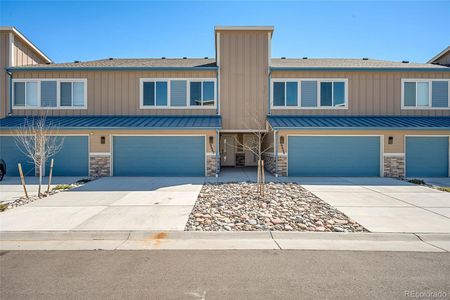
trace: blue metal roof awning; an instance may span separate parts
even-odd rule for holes
[[[61,129],[138,129],[140,130],[145,129],[149,130],[156,129],[164,129],[168,130],[177,129],[221,129],[221,116],[212,116],[50,116],[46,117],[46,125]],[[23,126],[28,122],[28,124],[40,117],[11,116],[0,120],[0,129],[16,129]]]
[[[375,129],[390,130],[450,130],[450,117],[392,116],[268,116],[268,120],[271,126],[275,130],[304,129],[346,129],[371,130]]]

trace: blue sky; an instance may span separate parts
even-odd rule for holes
[[[404,1],[386,2],[352,1],[348,2],[334,1],[262,1],[226,1],[168,1],[164,2],[152,1],[127,2],[113,1],[90,2],[86,1],[51,1],[47,2],[29,1],[10,1],[0,0],[0,25],[15,26],[51,58],[56,62],[98,59],[108,57],[193,57],[214,56],[214,38],[213,29],[215,25],[275,25],[272,47],[272,57],[342,57],[357,58],[366,57],[393,60],[405,60],[424,62],[446,47],[450,45],[450,1]]]

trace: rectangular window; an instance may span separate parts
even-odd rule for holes
[[[39,106],[38,83],[37,81],[25,81],[21,82],[14,82],[13,94],[14,106],[17,106],[27,108],[34,108]]]
[[[25,87],[26,83],[24,82],[15,82],[14,85],[14,105],[17,106],[25,106],[26,99],[25,92]]]
[[[155,83],[153,82],[144,82],[143,85],[143,105],[146,106],[154,106],[155,104]]]
[[[273,87],[273,106],[298,106],[298,82],[274,82]]]
[[[201,106],[202,104],[202,97],[201,93],[202,93],[201,89],[202,87],[202,83],[200,82],[191,82],[190,85],[190,105],[193,106]]]
[[[333,102],[333,99],[332,94],[333,96],[332,82],[321,82],[320,87],[320,106],[332,106]]]
[[[406,109],[428,109],[432,108],[441,109],[447,109],[450,107],[449,100],[449,86],[450,80],[416,79],[407,79],[402,81],[402,107]]]
[[[203,94],[202,105],[205,106],[214,106],[215,104],[215,85],[213,81],[204,81],[202,87],[202,96]]]
[[[86,108],[86,79],[76,79],[72,80],[64,79],[56,79],[52,80],[46,79],[35,79],[31,80],[27,79],[13,79],[13,106],[34,109],[72,108],[74,107],[81,108]]]
[[[156,81],[156,105],[159,106],[167,106],[167,82],[162,81],[158,81],[157,83]]]
[[[141,108],[154,108],[161,107],[192,108],[215,105],[215,81],[208,81],[200,79],[167,79],[163,81],[157,81],[150,79],[141,79]]]
[[[185,80],[175,80],[171,81],[171,106],[175,106],[182,107],[187,105],[187,81]]]
[[[317,105],[317,81],[301,81],[301,106],[304,107],[316,107]]]
[[[274,82],[273,89],[273,102],[274,106],[285,106],[285,82]]]
[[[55,81],[42,81],[41,84],[41,106],[44,107],[56,107],[57,105],[57,82]]]
[[[282,80],[278,79],[273,81],[272,102],[274,107],[277,108],[283,107],[298,108],[332,108],[347,107],[347,91],[346,87],[347,81],[344,79],[335,80],[337,79],[299,79],[295,81],[291,80]]]
[[[287,82],[286,85],[286,105],[289,106],[297,106],[298,104],[298,83],[296,82]]]
[[[66,106],[64,107],[70,106],[68,107],[72,106],[72,83],[70,82],[61,82],[60,85],[60,106]]]

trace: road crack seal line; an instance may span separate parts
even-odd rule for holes
[[[436,248],[448,253],[448,252],[450,252],[445,249],[430,243],[431,242],[428,242],[422,239],[418,234],[414,233],[412,234],[415,235],[418,239],[424,243]]]
[[[284,250],[282,248],[273,236],[272,231],[269,231],[269,233],[271,237],[271,238],[277,246],[278,246],[279,250]]]

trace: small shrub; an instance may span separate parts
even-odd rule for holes
[[[450,187],[438,187],[437,189],[441,191],[448,192],[450,192]]]
[[[92,180],[88,178],[84,178],[79,180],[75,183],[78,184],[84,184],[91,181]]]
[[[52,189],[55,190],[67,190],[73,187],[71,186],[73,185],[63,184],[59,184],[61,185],[57,185]]]
[[[408,182],[419,185],[425,185],[425,182],[423,180],[417,179],[410,179],[412,180],[408,180]]]
[[[3,203],[0,203],[0,212],[1,212],[5,211],[8,207],[8,205]]]

